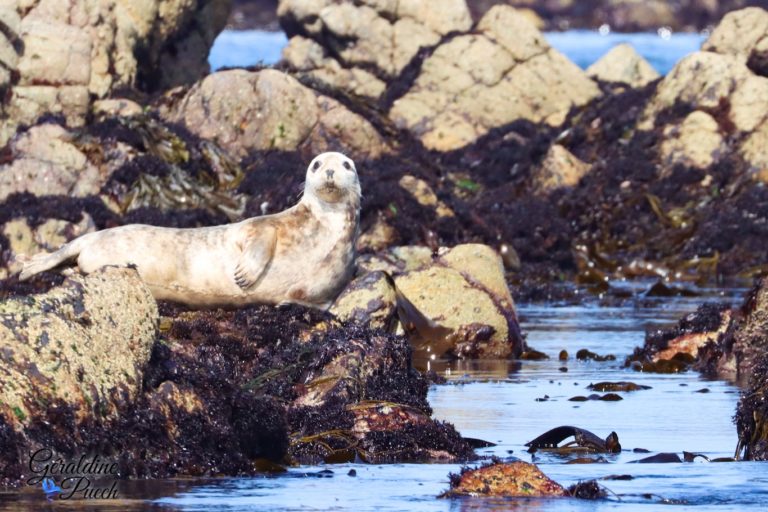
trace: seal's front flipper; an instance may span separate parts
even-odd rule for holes
[[[261,229],[244,244],[235,269],[234,276],[235,283],[243,290],[248,290],[257,284],[269,266],[272,260],[277,239],[276,231],[272,226],[268,226]]]

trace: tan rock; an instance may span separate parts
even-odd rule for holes
[[[430,186],[425,181],[410,175],[404,175],[399,181],[400,187],[407,191],[421,205],[435,210],[438,217],[452,217],[455,215],[453,211],[439,199]]]
[[[9,29],[0,36],[0,89],[10,88],[7,101],[0,101],[0,146],[13,135],[17,126],[34,124],[40,116],[48,113],[64,115],[71,126],[83,125],[92,98],[103,98],[115,89],[134,87],[149,91],[192,82],[208,71],[207,55],[215,37],[225,24],[231,0],[74,0],[67,2],[56,0],[6,1],[0,7],[0,18]],[[14,72],[19,78],[12,85],[10,78]],[[12,34],[18,34],[18,41],[11,41]]]
[[[587,75],[594,79],[607,82],[620,83],[626,84],[632,87],[641,87],[661,77],[658,73],[630,44],[624,43],[614,47],[586,70]]]
[[[386,220],[382,215],[378,215],[375,222],[358,237],[356,248],[358,252],[369,251],[381,251],[395,244],[398,238],[398,233]]]
[[[157,306],[148,289],[133,269],[106,268],[86,276],[74,276],[47,293],[27,298],[4,300],[0,305],[0,344],[3,348],[0,360],[0,412],[11,425],[28,425],[32,418],[45,413],[48,404],[56,399],[72,406],[78,422],[90,416],[114,417],[118,402],[135,399],[141,388],[142,370],[149,358],[156,334],[157,320]]]
[[[532,182],[535,190],[539,193],[547,193],[558,188],[565,187],[572,187],[578,184],[581,178],[590,171],[591,165],[579,159],[564,147],[558,144],[553,144],[549,149],[541,165],[534,169],[532,177]]]
[[[767,42],[768,30],[768,11],[758,7],[749,7],[744,9],[733,11],[725,15],[706,41],[702,44],[702,50],[728,55],[737,56],[744,62],[749,58],[750,54],[759,44]]]
[[[144,110],[139,104],[131,100],[120,98],[109,98],[111,99],[98,100],[93,103],[92,108],[92,112],[97,116],[111,116],[128,117],[137,116],[143,114]]]
[[[666,109],[681,103],[689,106],[691,110],[717,109],[724,98],[730,103],[728,117],[738,132],[750,132],[756,128],[768,114],[768,79],[753,74],[738,57],[707,52],[698,52],[683,58],[660,83],[642,116],[639,128],[647,130],[653,127],[657,115]]]
[[[663,173],[668,175],[674,165],[680,164],[701,169],[706,169],[718,159],[721,151],[725,150],[723,137],[720,133],[716,120],[708,114],[700,111],[694,111],[685,118],[681,124],[668,125],[664,130],[664,139],[660,148],[660,154],[664,167]]]
[[[410,271],[395,277],[397,289],[432,325],[433,331],[444,333],[443,339],[433,339],[423,333],[417,333],[420,339],[415,340],[418,350],[441,355],[447,349],[462,357],[501,358],[519,354],[522,349],[514,306],[505,282],[502,263],[496,252],[486,246],[469,244],[443,251],[438,260],[422,269]]]
[[[336,60],[328,56],[326,50],[318,43],[310,39],[295,35],[289,42],[282,52],[283,59],[294,71],[298,77],[309,78],[334,88],[346,90],[357,95],[369,98],[377,98],[382,95],[386,87],[385,83],[367,70],[360,68],[345,68]]]
[[[580,69],[561,54],[548,46],[539,32],[522,16],[513,9],[505,6],[494,6],[478,23],[476,33],[457,36],[439,47],[424,61],[419,75],[409,91],[394,102],[388,115],[398,127],[412,131],[428,149],[450,151],[467,145],[493,128],[521,119],[557,125],[561,123],[572,106],[584,104],[599,95],[599,88]]]
[[[98,193],[105,179],[78,148],[71,143],[71,137],[67,130],[56,124],[43,124],[32,128],[10,142],[11,162],[0,167],[0,201],[5,200],[10,194],[18,192],[28,192],[38,195],[68,195],[80,197]]]
[[[278,14],[284,26],[289,27],[289,35],[295,35],[292,26],[302,27],[297,32],[303,33],[324,47],[333,49],[333,58],[345,70],[375,69],[373,74],[393,78],[409,63],[422,46],[431,46],[437,43],[442,36],[451,32],[468,30],[471,25],[470,13],[464,0],[402,0],[398,2],[386,0],[367,0],[362,2],[317,0],[280,0],[278,7]],[[346,81],[352,86],[354,72],[340,73],[337,67],[326,60],[328,55],[319,56],[317,49],[305,43],[290,44],[291,48],[284,54],[288,63],[305,72],[308,60],[314,60],[315,69],[328,69],[324,77],[336,80],[330,83],[340,85]],[[366,95],[372,95],[377,85],[365,86]],[[309,52],[313,52],[314,57],[308,58]],[[319,72],[312,74],[323,75]]]
[[[290,76],[275,70],[266,69],[256,72],[233,70],[214,73],[192,87],[180,101],[163,114],[169,121],[181,123],[201,138],[213,140],[236,157],[243,157],[251,151],[272,149],[287,150],[307,149],[314,153],[333,149],[346,151],[354,158],[376,158],[386,151],[386,144],[369,122],[345,108],[338,102],[302,85]]]
[[[396,310],[396,293],[391,279],[382,271],[375,271],[357,278],[350,283],[334,302],[329,311],[335,315],[343,322],[353,322],[388,331],[392,331],[397,321]]]
[[[395,274],[409,271],[419,269],[431,264],[433,260],[433,253],[430,248],[423,246],[396,246],[372,255],[363,255],[358,257],[357,264],[359,271],[363,273],[372,272],[380,270]]]

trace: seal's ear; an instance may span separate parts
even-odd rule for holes
[[[233,277],[235,282],[241,289],[246,290],[256,285],[264,274],[273,257],[277,239],[275,227],[269,226],[265,226],[259,230],[257,235],[248,240],[246,244],[242,247],[242,251],[238,259]]]

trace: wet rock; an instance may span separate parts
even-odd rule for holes
[[[682,463],[683,461],[677,453],[660,453],[655,455],[634,461],[630,461],[629,463]]]
[[[504,278],[503,266],[497,253],[490,247],[478,244],[466,244],[449,249],[441,250],[437,259],[426,267],[406,272],[395,277],[397,289],[415,308],[444,333],[443,339],[435,339],[436,332],[419,332],[418,324],[411,333],[411,337],[418,349],[442,356],[447,350],[460,357],[502,358],[519,356],[523,348],[513,302]]]
[[[558,144],[554,144],[550,148],[545,157],[540,167],[535,169],[532,177],[534,190],[541,194],[545,194],[562,187],[572,187],[578,184],[579,180],[590,170],[591,166],[587,163],[582,161],[576,157],[564,147]]]
[[[743,316],[733,334],[732,338],[727,335],[722,337],[719,349],[703,354],[703,359],[707,361],[706,369],[714,366],[719,374],[726,377],[742,381],[748,381],[754,374],[758,374],[757,379],[762,378],[755,369],[763,358],[768,349],[767,341],[768,337],[768,280],[764,278],[755,286],[747,296],[741,309]]]
[[[603,395],[596,394],[592,394],[588,396],[575,396],[568,399],[570,401],[578,402],[595,401],[620,401],[624,399],[622,397],[614,393],[607,393]]]
[[[56,124],[42,124],[16,136],[9,144],[8,164],[0,165],[0,201],[6,200],[10,194],[21,192],[29,192],[36,195],[69,195],[79,197],[98,193],[105,179],[73,142],[73,136],[64,128]]]
[[[396,293],[393,280],[382,271],[374,271],[357,278],[349,284],[335,301],[329,311],[335,315],[343,322],[357,322],[369,326],[374,329],[380,329],[392,332],[397,321],[396,312]]]
[[[768,391],[768,357],[764,351],[759,358],[752,372],[748,387],[742,394],[739,402],[734,420],[736,424],[738,436],[738,443],[736,451],[736,457],[746,460],[764,461],[768,460],[768,401],[765,396]]]
[[[606,361],[612,361],[617,358],[612,354],[602,355],[592,352],[587,349],[579,349],[576,354],[576,359],[581,361],[585,361],[590,360],[601,362]]]
[[[464,0],[409,2],[335,2],[323,1],[310,3],[294,0],[281,0],[277,6],[281,24],[291,39],[283,55],[286,62],[302,76],[318,80],[334,87],[346,89],[360,95],[375,98],[384,92],[385,82],[397,76],[416,55],[420,48],[437,44],[443,36],[455,31],[467,31],[472,23]]]
[[[583,105],[600,94],[598,88],[579,68],[549,46],[533,25],[513,9],[497,5],[478,22],[473,33],[455,36],[437,47],[423,62],[419,73],[409,90],[393,103],[389,116],[398,127],[411,131],[427,148],[445,151],[457,149],[473,142],[493,128],[522,119],[554,125],[560,125],[572,106]],[[516,101],[499,101],[513,97]]]
[[[622,382],[601,382],[589,385],[587,388],[594,391],[605,392],[626,392],[651,389],[650,386],[635,384],[637,383],[621,381]]]
[[[732,311],[725,306],[714,304],[705,304],[679,321],[677,325],[670,329],[654,331],[647,334],[644,346],[636,349],[632,355],[627,358],[625,365],[631,365],[637,369],[648,372],[673,373],[684,371],[692,365],[708,374],[736,377],[736,364],[731,350],[725,351],[724,347],[732,345],[734,332],[737,324]]]
[[[549,478],[535,465],[527,462],[518,461],[509,463],[494,462],[476,469],[464,468],[459,475],[450,474],[451,489],[440,497],[452,497],[467,496],[480,497],[563,497],[568,495],[563,487]]]
[[[140,392],[144,369],[149,358],[157,327],[157,305],[134,269],[105,268],[90,275],[72,277],[46,294],[7,299],[0,306],[0,337],[4,348],[0,364],[2,368],[0,410],[5,422],[20,428],[47,414],[47,404],[60,401],[71,409],[78,422],[94,416],[115,418],[119,407],[135,400]]]
[[[17,75],[15,80],[4,79],[8,93],[3,107],[6,117],[0,125],[0,145],[4,144],[20,124],[32,124],[41,116],[47,114],[61,114],[70,126],[79,126],[84,123],[92,98],[103,98],[115,89],[136,87],[146,91],[192,82],[208,71],[207,54],[217,34],[224,26],[229,8],[229,0],[206,0],[163,2],[150,0],[138,5],[134,2],[123,0],[94,1],[80,0],[67,4],[52,2],[18,2],[14,0],[5,5],[2,19],[8,22],[2,59],[10,76]]]
[[[169,121],[181,123],[195,135],[215,142],[236,157],[245,157],[249,152],[261,150],[303,150],[313,154],[325,151],[340,150],[357,159],[375,159],[386,151],[386,143],[367,120],[352,112],[335,100],[309,89],[290,76],[275,70],[266,69],[259,71],[232,70],[214,73],[192,87],[180,100],[165,107],[164,115]]]
[[[641,87],[661,77],[657,72],[629,43],[624,43],[615,46],[598,60],[586,69],[587,75],[593,79],[605,82],[626,84],[631,87]]]

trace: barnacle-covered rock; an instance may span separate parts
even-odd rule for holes
[[[29,425],[32,420],[45,415],[47,404],[60,400],[70,406],[79,422],[94,416],[115,418],[119,406],[135,400],[140,392],[144,369],[149,358],[157,327],[157,306],[149,291],[134,269],[107,268],[86,276],[72,277],[61,286],[45,294],[4,300],[0,305],[0,338],[3,349],[0,359],[0,415],[4,416],[5,422],[21,426]]]
[[[587,75],[596,80],[627,85],[631,87],[641,87],[659,78],[659,74],[629,43],[623,43],[615,46],[598,60],[586,69]]]
[[[335,301],[329,311],[345,322],[356,322],[387,331],[392,331],[397,321],[396,312],[396,293],[393,280],[382,271],[374,271],[357,278],[349,284]]]
[[[568,496],[567,491],[559,484],[548,477],[534,464],[521,461],[507,463],[499,462],[493,462],[475,469],[463,469],[459,475],[450,475],[451,488],[440,497],[472,496],[477,497],[563,497]]]

